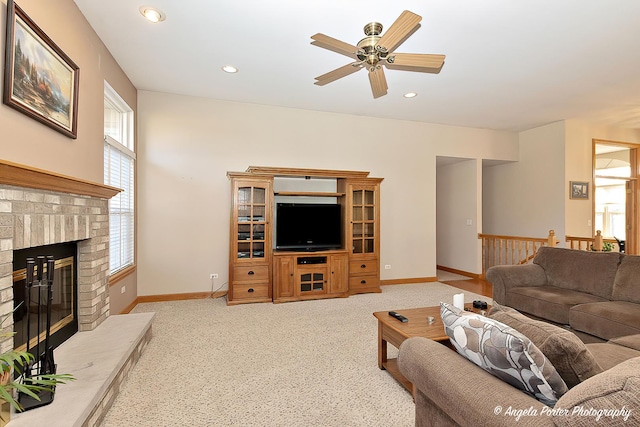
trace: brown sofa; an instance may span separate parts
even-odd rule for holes
[[[552,409],[477,366],[453,350],[437,342],[421,337],[407,339],[401,346],[398,357],[399,370],[415,386],[415,423],[416,427],[431,426],[471,426],[475,427],[490,426],[586,426],[601,425],[605,426],[640,425],[640,352],[629,348],[623,349],[636,356],[587,379],[572,388],[561,397]],[[591,351],[592,346],[609,346],[602,354],[615,353],[619,344],[610,343],[586,344]],[[640,344],[640,336],[634,336],[635,345]]]
[[[398,366],[401,373],[415,386],[415,426],[547,426],[640,425],[640,291],[640,257],[614,253],[599,253],[542,247],[531,265],[493,267],[486,273],[493,286],[494,305],[488,316],[525,336],[540,350],[561,376],[567,386],[553,408],[486,371],[448,347],[425,338],[410,338],[401,345],[398,356]],[[478,343],[467,336],[468,347]],[[577,336],[590,338],[583,342]]]
[[[568,325],[573,329],[598,338],[592,341],[603,340],[640,333],[640,256],[627,255],[613,252],[595,252],[549,247],[540,247],[532,264],[512,266],[494,266],[487,271],[486,278],[493,286],[493,298],[495,302],[514,308],[521,312],[558,324]]]

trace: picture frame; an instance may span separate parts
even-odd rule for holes
[[[3,103],[73,139],[77,139],[79,68],[13,0],[7,0],[7,15]]]
[[[589,200],[589,182],[581,181],[570,181],[570,199],[578,199]]]

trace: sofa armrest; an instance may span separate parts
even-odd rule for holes
[[[551,416],[541,414],[543,408],[548,408],[534,398],[506,383],[473,364],[453,350],[437,342],[421,337],[413,337],[404,341],[400,348],[398,356],[398,366],[403,375],[436,406],[460,426],[513,426],[516,419],[516,413],[508,414],[508,409],[524,411],[533,407],[539,416],[520,416],[517,425],[530,426],[554,426]],[[497,407],[501,408],[500,413],[496,415]]]
[[[493,300],[499,304],[506,304],[506,295],[509,288],[522,287],[543,286],[547,284],[547,278],[544,269],[536,264],[526,264],[524,265],[505,265],[495,266],[488,269],[486,275],[486,279],[492,284],[493,294]]]

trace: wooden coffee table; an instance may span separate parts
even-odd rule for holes
[[[446,335],[440,313],[440,306],[433,306],[413,309],[393,310],[407,318],[409,322],[403,323],[387,313],[391,310],[372,313],[378,320],[378,365],[380,369],[386,370],[413,394],[413,385],[400,372],[397,365],[397,359],[387,359],[387,343],[397,348],[409,337],[422,337],[434,340],[450,347],[449,337]],[[474,309],[472,303],[467,303],[464,308],[479,313],[479,309]],[[429,324],[428,320],[429,316],[434,318],[433,323]]]

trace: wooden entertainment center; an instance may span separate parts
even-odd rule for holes
[[[379,262],[380,258],[380,184],[383,178],[369,178],[369,172],[333,170],[265,167],[250,166],[246,172],[227,172],[231,185],[231,208],[228,305],[262,302],[284,302],[313,299],[343,297],[359,293],[380,292]],[[300,251],[275,251],[274,211],[277,198],[302,202],[319,198],[330,198],[340,205],[342,222],[341,248],[328,250]],[[304,182],[315,179],[323,180],[333,187],[331,191],[304,190]],[[300,184],[301,190],[274,190],[274,180],[281,179],[293,180],[293,185]]]

